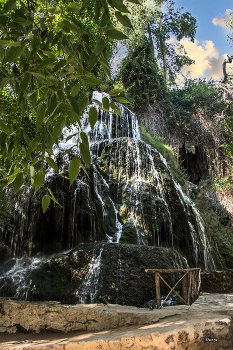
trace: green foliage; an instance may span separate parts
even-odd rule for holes
[[[170,112],[166,120],[167,128],[178,128],[183,130],[183,133],[187,134],[191,132],[191,123],[193,119],[193,115],[203,114],[207,115],[211,118],[218,113],[221,113],[223,107],[222,98],[222,93],[213,81],[209,81],[207,82],[203,79],[187,79],[183,87],[170,90],[168,95],[169,107]]]
[[[125,27],[123,29],[128,36],[127,47],[129,52],[134,51],[136,47],[140,46],[144,43],[145,37],[149,37],[149,40],[152,46],[152,51],[153,55],[160,66],[166,85],[174,85],[176,76],[184,65],[190,65],[195,62],[189,58],[184,48],[180,43],[181,39],[188,38],[194,41],[197,26],[195,18],[188,12],[183,13],[182,9],[174,10],[174,1],[153,0],[155,1],[143,0],[141,2],[141,6],[134,7],[133,5],[129,5],[131,16],[131,21],[133,25],[133,30]]]
[[[152,132],[141,123],[140,124],[140,133],[143,140],[148,144],[149,144],[158,150],[168,162],[173,176],[181,185],[185,187],[186,184],[185,184],[188,179],[188,177],[183,168],[179,165],[177,156],[170,146],[164,144],[162,140],[154,135]]]
[[[25,182],[30,181],[35,188],[35,192],[42,186],[46,171],[46,154],[53,155],[52,145],[58,142],[63,127],[77,123],[81,129],[80,121],[82,114],[88,103],[90,94],[93,86],[99,86],[106,77],[110,78],[110,68],[108,62],[108,53],[114,45],[113,39],[125,39],[126,35],[113,28],[113,22],[120,20],[123,25],[131,26],[129,18],[120,12],[129,12],[121,0],[111,0],[110,7],[116,10],[114,16],[110,15],[110,8],[106,1],[97,0],[77,2],[55,0],[29,1],[20,1],[9,0],[0,2],[0,92],[2,96],[7,92],[7,105],[3,105],[0,120],[0,158],[2,162],[2,177],[7,185],[13,184],[16,190]],[[80,153],[85,162],[90,166],[90,156],[88,140],[81,135]],[[93,126],[96,118],[92,113],[90,118]],[[114,110],[118,113],[119,107]],[[47,196],[44,201],[48,202]],[[57,167],[52,163],[54,169]],[[111,107],[116,106],[111,103]]]
[[[144,42],[140,45],[135,48],[122,62],[119,74],[119,77],[122,82],[125,89],[127,89],[127,96],[133,100],[134,109],[136,110],[140,109],[148,103],[152,103],[163,99],[165,94],[165,83],[163,78],[159,72],[158,66],[153,56],[153,52],[151,50],[151,45],[149,41],[144,37]]]

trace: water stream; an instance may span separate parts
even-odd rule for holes
[[[88,111],[91,105],[87,107],[82,119],[82,130],[86,132],[89,140],[92,159],[95,195],[102,207],[103,217],[106,228],[106,243],[118,243],[130,236],[134,239],[133,243],[140,245],[149,245],[174,247],[174,240],[173,215],[165,193],[163,179],[165,173],[169,179],[170,183],[175,189],[179,200],[183,207],[187,217],[191,238],[197,267],[203,258],[205,269],[216,269],[211,246],[206,236],[203,221],[198,211],[193,203],[182,190],[181,186],[172,177],[167,162],[157,150],[141,141],[137,117],[130,111],[119,103],[122,117],[100,110],[97,103],[102,102],[102,94],[94,92],[92,105],[98,109],[98,120],[92,130],[88,121]],[[15,286],[15,296],[27,299],[27,287],[24,283],[26,275],[43,264],[49,258],[27,258],[23,257],[12,260],[12,265],[0,272],[0,292],[5,288],[4,279],[12,282]],[[76,218],[79,197],[85,193],[85,211],[91,213],[89,217],[91,234],[95,241],[96,222],[93,212],[92,199],[89,185],[78,178],[74,182],[73,201],[69,210],[72,217],[72,228],[69,234],[69,249],[73,248],[77,239],[78,223]],[[104,243],[100,250],[94,247],[92,259],[89,265],[88,271],[77,293],[79,303],[94,302],[97,295],[102,255]],[[61,175],[69,165],[72,158],[64,152],[72,148],[72,155],[78,154],[78,142],[81,129],[78,125],[63,129],[63,139],[59,144],[54,146],[54,158],[63,157],[59,170]],[[121,284],[121,261],[119,248],[117,283]],[[54,180],[54,171],[50,169],[46,178],[47,183]],[[21,238],[24,234],[25,223],[20,226]],[[173,266],[179,266],[179,261],[175,258]],[[29,201],[25,210],[29,211]],[[11,243],[17,245],[17,240]],[[195,216],[196,226],[193,220]]]

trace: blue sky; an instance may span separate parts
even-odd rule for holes
[[[227,33],[226,22],[229,14],[233,8],[233,0],[174,0],[176,8],[184,7],[183,11],[189,11],[197,20],[198,28],[197,28],[195,44],[188,43],[187,39],[184,41],[184,45],[190,57],[196,60],[195,66],[187,67],[184,69],[184,73],[191,72],[191,76],[194,78],[200,77],[213,78],[217,80],[221,79],[222,71],[222,63],[227,53],[233,56],[233,50],[227,38]],[[229,69],[231,65],[227,65]]]

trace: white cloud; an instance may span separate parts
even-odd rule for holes
[[[215,26],[219,26],[225,29],[227,29],[227,22],[229,21],[231,13],[232,13],[232,10],[231,9],[227,9],[225,13],[226,14],[216,16],[212,21],[212,22]]]
[[[216,80],[220,80],[222,76],[222,64],[225,56],[219,56],[219,49],[216,48],[212,40],[207,40],[200,43],[199,41],[195,39],[194,43],[187,39],[182,39],[181,43],[184,47],[189,57],[195,61],[195,64],[188,66],[183,66],[182,72],[185,76],[189,71],[192,79],[196,79],[194,78],[205,77],[208,79],[212,78]]]

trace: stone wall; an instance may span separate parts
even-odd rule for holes
[[[229,270],[225,271],[208,271],[202,272],[201,277],[201,289],[203,292],[212,293],[232,293],[233,291],[233,270]]]
[[[45,302],[37,303],[14,300],[0,299],[0,332],[8,332],[12,335],[0,334],[0,349],[5,350],[23,350],[27,349],[46,350],[129,350],[184,350],[210,350],[214,349],[223,350],[232,350],[232,337],[233,295],[204,294],[191,306],[184,306],[168,307],[161,310],[148,310],[109,304],[105,305],[96,304],[88,305],[65,306],[54,302]],[[22,335],[12,333],[27,332],[43,333],[46,332],[62,332],[60,336],[51,335],[48,339],[42,335],[35,340],[35,335],[25,334],[24,341]],[[64,333],[77,330],[81,332],[74,334],[64,335]]]

